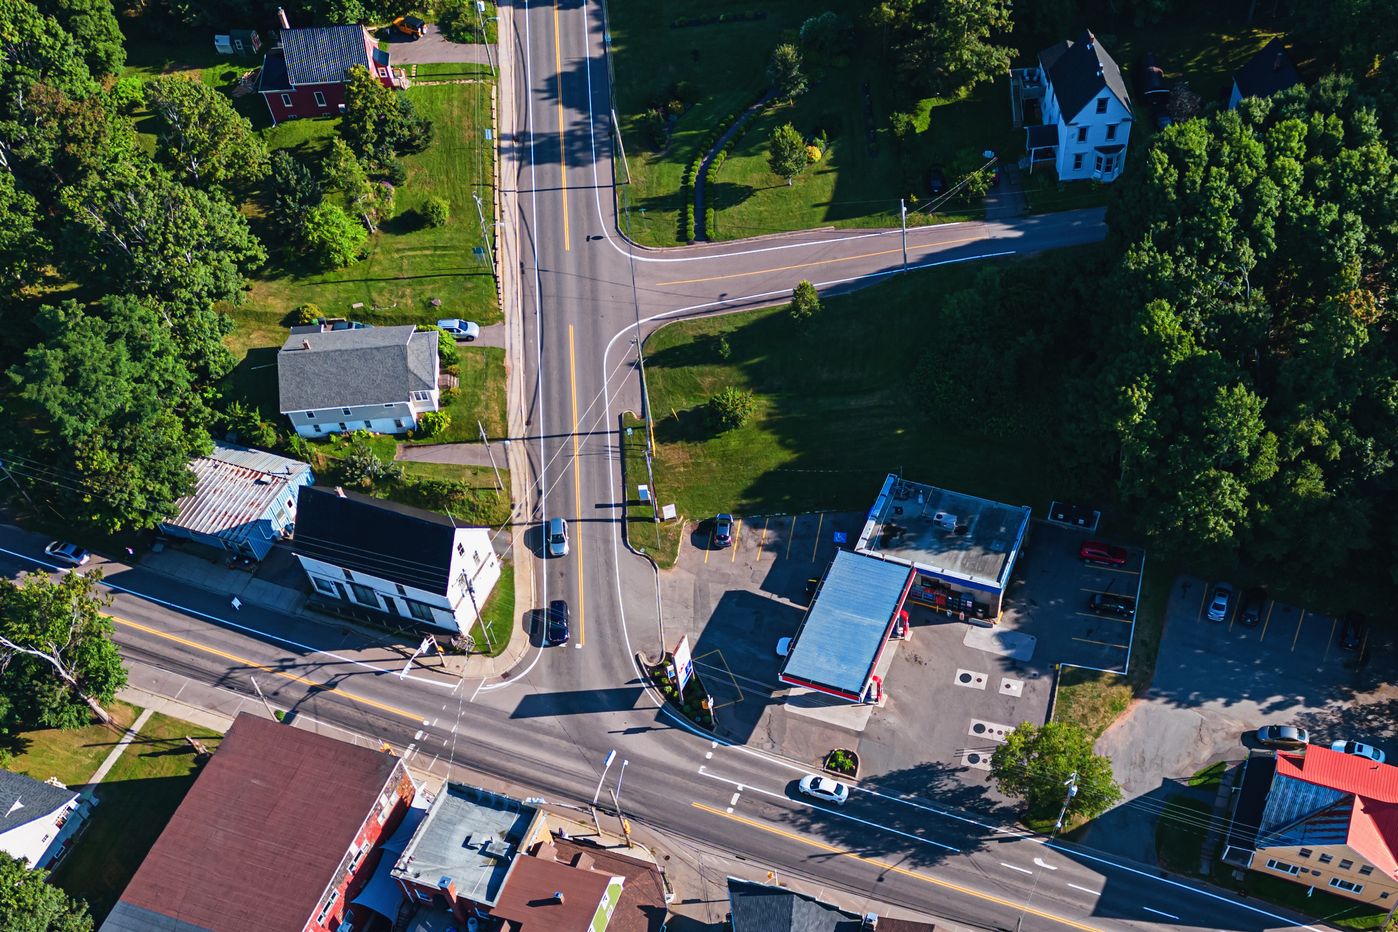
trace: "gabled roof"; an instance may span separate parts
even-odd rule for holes
[[[1090,102],[1099,96],[1103,89],[1107,89],[1129,112],[1131,108],[1129,94],[1118,66],[1089,30],[1085,30],[1076,40],[1065,40],[1040,53],[1039,60],[1053,88],[1064,122],[1071,123]]]
[[[293,552],[330,564],[446,596],[449,585],[455,527],[447,516],[346,491],[342,495],[320,487],[305,487],[300,492],[296,532],[292,542]]]
[[[77,792],[6,770],[0,770],[0,835],[61,809],[78,796]]]
[[[587,932],[614,880],[619,883],[615,894],[619,899],[625,878],[530,856],[520,856],[517,861],[490,915],[507,920],[514,932]]]
[[[1347,839],[1348,845],[1390,877],[1398,877],[1398,859],[1395,855],[1395,850],[1398,846],[1398,805],[1376,802],[1358,796],[1355,801]]]
[[[291,334],[278,354],[278,378],[281,413],[408,402],[413,391],[429,391],[436,388],[438,331],[416,332],[412,325]],[[337,420],[337,412],[326,420]]]
[[[1268,44],[1242,67],[1233,77],[1242,98],[1255,97],[1267,97],[1300,83],[1300,77],[1286,53],[1285,47],[1274,37]]]
[[[244,713],[239,716],[122,894],[102,930],[203,929],[212,932],[302,932],[359,831],[394,778],[399,760],[395,756]]]
[[[1277,774],[1347,793],[1364,796],[1381,802],[1398,803],[1398,767],[1379,763],[1364,757],[1333,751],[1324,746],[1310,745],[1303,754],[1281,753],[1277,754]]]
[[[756,884],[729,877],[727,881],[733,932],[858,932],[862,924],[858,917],[815,899],[792,891],[784,887]]]
[[[265,57],[259,75],[258,91],[262,93],[288,91],[294,89],[288,75],[286,63],[282,49],[273,49]]]
[[[361,25],[348,25],[282,30],[281,37],[288,74],[294,85],[343,82],[347,69],[357,65],[367,68],[369,63],[368,44],[365,31]]]
[[[592,869],[611,875],[625,877],[625,883],[620,901],[607,928],[607,932],[658,932],[664,926],[667,915],[664,886],[657,865],[602,848],[581,845],[570,840],[555,838],[552,842],[556,859],[575,867],[584,866],[590,862]]]
[[[306,463],[273,454],[215,441],[214,450],[209,456],[195,459],[188,466],[196,475],[196,492],[177,503],[177,516],[162,524],[211,535],[227,534],[242,538],[280,502],[288,515],[295,510],[296,486],[307,481],[311,469]]]

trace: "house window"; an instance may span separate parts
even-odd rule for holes
[[[1304,858],[1309,858],[1313,853],[1312,849],[1303,848],[1298,852],[1298,856]]]
[[[347,430],[347,424],[344,422],[340,422],[338,426],[340,431],[343,432]]]
[[[405,427],[403,419],[395,419],[394,422],[396,428],[401,429]]]
[[[411,615],[416,619],[428,622],[434,622],[434,617],[431,607],[423,603],[410,599],[403,599]]]
[[[334,596],[338,597],[334,583],[325,579],[317,577],[312,577],[315,587],[322,592]]]
[[[386,796],[377,816],[377,822],[381,825],[385,823],[396,801],[396,796]]]
[[[377,593],[371,588],[355,583],[351,583],[350,586],[356,601],[364,605],[376,608],[381,608]]]
[[[1359,874],[1365,876],[1372,874],[1374,868],[1370,865],[1360,866]]]
[[[1109,124],[1106,129],[1106,140],[1114,140],[1115,138],[1118,124]]]
[[[347,416],[352,414],[351,408],[345,407],[347,408],[342,408],[342,414]]]
[[[407,593],[403,585],[401,584],[395,584],[398,594],[402,596],[406,597]]]
[[[305,412],[305,416],[306,420],[310,421],[315,419],[315,412]]]
[[[1333,859],[1332,854],[1325,853],[1320,855],[1319,859],[1319,863],[1324,864],[1329,864]]]
[[[380,76],[385,78],[388,77],[388,69],[382,67],[378,69]]]
[[[321,433],[322,429],[321,425],[313,425],[313,430],[317,433]]]
[[[1338,866],[1339,869],[1348,870],[1353,867],[1353,861],[1348,859],[1342,859]]]
[[[322,107],[326,106],[326,101],[323,92],[314,92],[314,96],[316,105]]]
[[[1076,153],[1074,156],[1073,167],[1074,171],[1081,170],[1084,156],[1083,153]]]
[[[338,900],[340,895],[338,890],[332,892],[325,905],[317,916],[316,921],[317,924],[323,924],[325,920]]]
[[[431,396],[429,391],[412,391],[411,396],[413,401],[429,401]]]
[[[372,429],[372,422],[366,419],[363,423],[365,429]]]
[[[428,891],[418,888],[414,888],[414,892],[417,898],[424,903],[430,903],[432,899],[432,894]]]
[[[1107,110],[1107,97],[1097,99],[1096,114],[1104,114]]]
[[[1382,892],[1380,895],[1380,899],[1385,899],[1389,898],[1390,894],[1387,892]]]
[[[458,541],[456,548],[458,555],[464,556],[464,546]]]
[[[1299,874],[1300,868],[1274,859],[1269,859],[1266,864],[1267,868],[1293,875]]]
[[[353,932],[353,908],[347,909],[336,931],[337,932]]]
[[[1088,128],[1084,126],[1078,128],[1077,143],[1086,143],[1088,136]]]
[[[396,406],[392,403],[389,403],[384,405],[385,408],[387,408],[391,409]]]
[[[1095,171],[1102,172],[1103,168],[1103,158],[1100,154],[1095,157]]]
[[[281,97],[281,101],[283,106],[288,108],[292,105],[292,101],[290,95],[282,92]]]
[[[1332,878],[1329,882],[1330,886],[1356,894],[1361,893],[1364,888],[1363,885],[1354,883],[1340,878]]]

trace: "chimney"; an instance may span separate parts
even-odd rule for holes
[[[311,350],[311,345],[308,340],[303,339],[302,344],[302,349],[307,350]]]
[[[1089,31],[1087,33],[1087,40],[1085,44],[1087,49],[1089,50],[1093,49],[1095,41],[1095,35]]]
[[[283,30],[288,30],[291,28],[289,24],[288,18],[284,8],[278,6],[277,14],[280,25]]]
[[[559,891],[554,891],[553,897],[560,905],[564,903],[564,896],[563,892]]]

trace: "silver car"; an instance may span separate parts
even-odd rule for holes
[[[57,560],[76,566],[81,566],[89,562],[92,554],[74,544],[60,541],[53,541],[44,549],[47,555]]]
[[[451,335],[458,341],[473,342],[479,335],[480,329],[477,323],[460,319],[443,319],[437,321],[437,326]]]
[[[1370,745],[1343,739],[1338,739],[1331,744],[1331,750],[1336,752],[1364,757],[1379,763],[1384,763],[1386,759],[1383,751]]]
[[[569,550],[568,531],[566,521],[561,518],[553,518],[548,521],[545,536],[549,555],[555,557],[568,556]]]
[[[849,796],[849,789],[847,785],[829,777],[814,775],[807,775],[799,781],[799,788],[802,793],[838,805],[843,805]]]
[[[1218,583],[1215,587],[1208,608],[1207,615],[1210,620],[1221,622],[1225,620],[1231,606],[1234,590],[1230,584],[1224,583]]]

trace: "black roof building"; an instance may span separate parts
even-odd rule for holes
[[[1245,64],[1234,76],[1234,83],[1240,99],[1251,97],[1267,97],[1300,83],[1300,76],[1287,55],[1284,46],[1274,37],[1262,50]]]
[[[1130,112],[1131,106],[1128,91],[1118,65],[1098,42],[1090,30],[1084,30],[1077,40],[1065,40],[1039,53],[1040,63],[1052,86],[1064,121],[1071,123],[1083,109],[1106,88]]]

